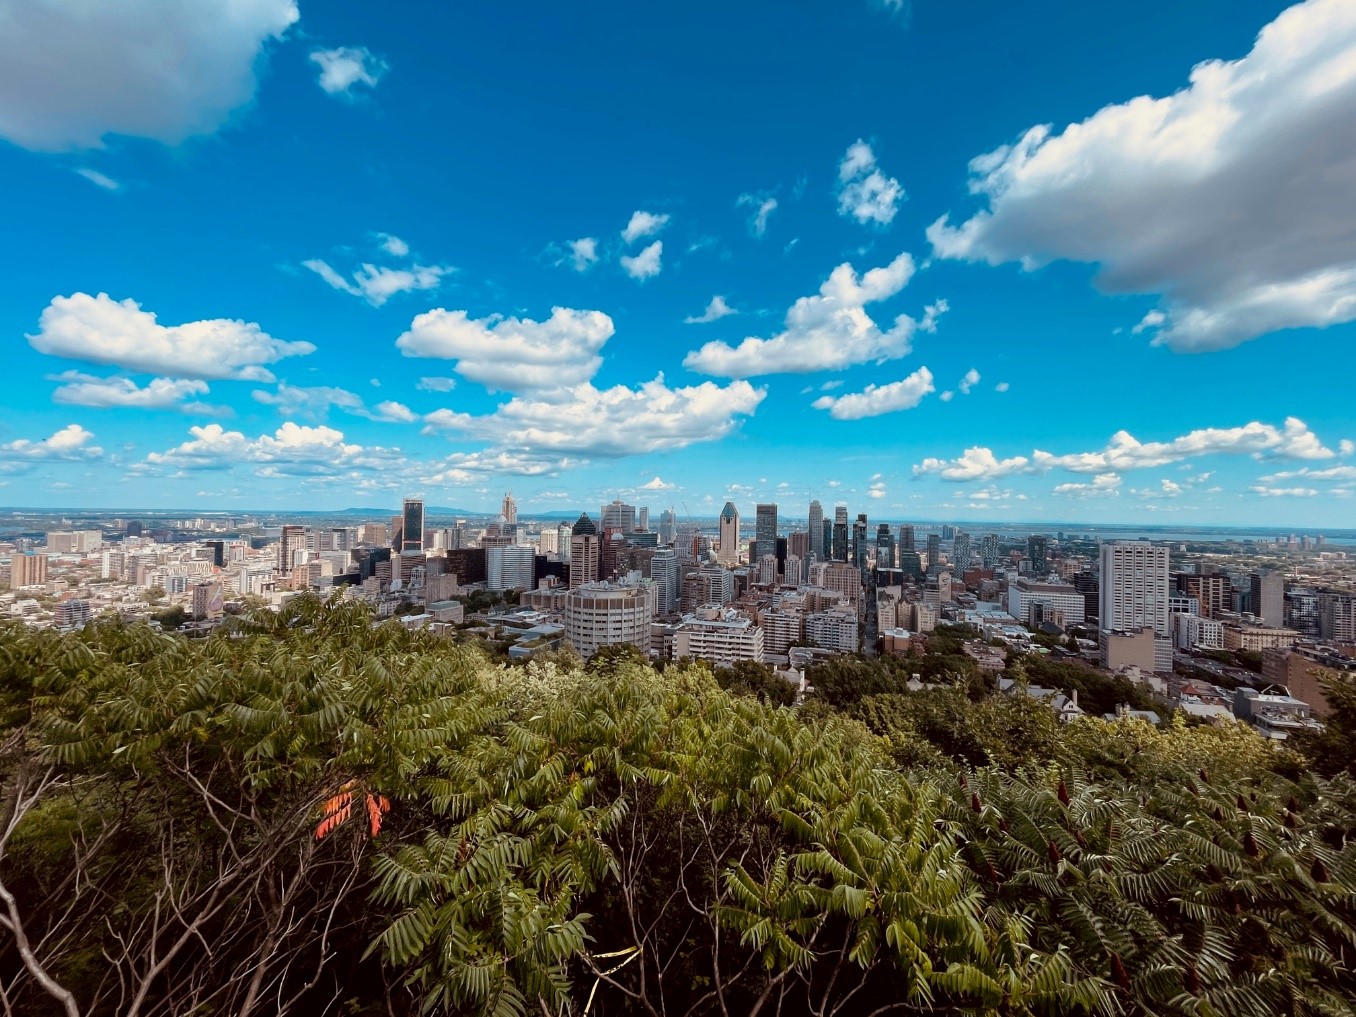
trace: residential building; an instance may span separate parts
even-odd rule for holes
[[[597,583],[591,582],[570,589],[567,595],[564,614],[565,636],[584,660],[590,658],[603,646],[629,642],[648,654],[650,647],[650,626],[654,616],[654,594],[648,583]]]
[[[214,620],[223,616],[224,612],[224,596],[222,584],[216,582],[197,583],[192,586],[191,613],[193,617],[197,619]]]
[[[674,629],[672,654],[675,659],[689,658],[706,660],[718,666],[728,666],[740,661],[747,660],[761,663],[764,658],[764,631],[747,616],[716,604],[707,604],[684,616],[680,624]]]
[[[84,554],[98,549],[103,543],[102,530],[74,530],[72,531],[49,531],[46,536],[47,551],[54,554]]]
[[[1250,612],[1261,619],[1264,625],[1273,628],[1281,628],[1285,626],[1285,591],[1284,574],[1274,571],[1264,571],[1250,575]]]
[[[1222,629],[1224,648],[1231,651],[1241,650],[1255,652],[1260,652],[1269,649],[1293,646],[1299,638],[1299,634],[1293,630],[1230,620],[1222,622]]]
[[[48,575],[48,556],[44,554],[24,554],[16,553],[11,557],[10,574],[10,588],[14,590],[46,584]]]
[[[1332,647],[1309,645],[1297,645],[1293,647],[1267,649],[1263,651],[1262,676],[1267,683],[1285,687],[1290,694],[1309,705],[1313,714],[1318,717],[1326,716],[1330,708],[1324,683],[1338,681],[1356,682],[1356,658],[1341,653]]]
[[[957,532],[953,539],[953,549],[951,559],[958,577],[962,576],[972,568],[972,558],[971,539],[969,534],[962,532]]]
[[[1144,541],[1119,541],[1102,545],[1101,557],[1099,626],[1103,632],[1132,634],[1141,629],[1152,630],[1156,641],[1155,664],[1147,670],[1170,672],[1172,665],[1168,604],[1169,553],[1167,548]]]
[[[1356,592],[1321,591],[1318,596],[1318,625],[1320,638],[1327,642],[1349,645],[1356,644]]]
[[[1178,649],[1187,650],[1197,649],[1204,650],[1224,648],[1223,624],[1219,621],[1202,617],[1194,614],[1179,613],[1172,616],[1174,644]]]
[[[71,630],[83,627],[91,619],[91,607],[88,599],[76,598],[58,603],[54,610],[54,624],[59,628],[65,630]]]
[[[662,617],[678,611],[681,591],[677,552],[671,548],[661,548],[654,551],[650,561],[650,575],[656,587],[656,613]]]
[[[857,609],[852,604],[843,604],[838,606],[806,615],[804,621],[805,641],[811,644],[843,653],[853,653],[859,649],[859,622]]]
[[[298,562],[298,555],[305,552],[307,542],[305,528],[300,525],[288,525],[281,526],[276,569],[279,575],[285,577],[290,575],[294,567]]]

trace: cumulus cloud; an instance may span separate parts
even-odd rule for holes
[[[666,482],[659,476],[655,476],[651,480],[640,486],[640,490],[653,491],[665,491],[674,490],[677,485],[672,483]]]
[[[103,455],[103,449],[90,444],[94,434],[80,425],[73,423],[60,429],[47,438],[38,440],[20,439],[0,445],[0,458],[24,461],[81,461],[97,459]]]
[[[999,477],[1017,473],[1040,473],[1056,468],[1085,474],[1152,468],[1204,456],[1233,454],[1304,460],[1329,459],[1335,456],[1299,418],[1287,417],[1282,428],[1255,421],[1235,428],[1201,428],[1167,442],[1140,442],[1124,430],[1115,433],[1104,450],[1060,455],[1037,450],[1030,455],[999,459],[990,449],[978,446],[967,449],[957,460],[927,458],[913,467],[914,476],[935,475],[956,482]]]
[[[736,202],[736,207],[746,207],[750,209],[748,225],[751,235],[761,238],[765,233],[769,217],[779,207],[776,198],[763,194],[744,193],[740,195]]]
[[[832,418],[842,420],[852,420],[876,416],[916,407],[928,393],[935,391],[932,374],[927,367],[921,367],[905,379],[880,386],[869,383],[863,391],[839,396],[822,396],[812,403],[814,408],[828,410]]]
[[[407,257],[410,253],[409,245],[403,239],[388,233],[377,232],[374,236],[379,242],[382,249],[387,253],[395,257]]]
[[[144,409],[174,409],[194,411],[214,411],[212,407],[186,401],[189,397],[208,393],[209,387],[204,381],[192,379],[154,378],[141,388],[133,380],[123,377],[99,377],[69,370],[52,378],[63,383],[53,391],[53,400],[58,403],[99,408],[126,407]]]
[[[332,407],[366,419],[385,422],[413,422],[416,418],[414,412],[399,402],[385,401],[370,409],[360,396],[346,389],[328,386],[296,386],[281,382],[275,391],[256,390],[251,394],[256,401],[276,408],[281,415],[291,417],[299,416],[322,421]]]
[[[556,261],[556,265],[568,263],[576,272],[585,272],[598,261],[597,244],[596,238],[590,237],[583,237],[566,243],[567,253]]]
[[[799,298],[786,314],[784,331],[770,338],[748,337],[735,347],[715,340],[686,355],[684,366],[701,373],[725,377],[747,377],[775,373],[799,373],[841,369],[855,364],[901,358],[911,352],[911,340],[916,331],[934,332],[937,318],[948,309],[944,299],[927,307],[920,321],[901,314],[883,331],[866,312],[865,306],[897,295],[916,271],[912,257],[904,252],[888,265],[869,270],[860,276],[849,262],[836,267],[815,296]]]
[[[420,378],[416,386],[419,391],[441,392],[445,393],[453,390],[456,386],[456,379],[447,377],[426,376]]]
[[[312,50],[308,59],[319,67],[318,84],[327,94],[348,97],[359,85],[374,89],[389,68],[389,64],[382,58],[373,54],[364,47],[340,47]]]
[[[454,453],[444,458],[432,473],[423,478],[424,485],[430,487],[449,484],[461,484],[484,481],[491,476],[519,476],[524,477],[555,476],[577,465],[576,460],[531,453],[512,453],[501,451],[485,450],[483,451]]]
[[[622,230],[621,235],[624,242],[629,244],[643,238],[657,234],[663,230],[670,220],[670,216],[666,214],[656,214],[641,210],[637,210],[632,215],[626,227]]]
[[[968,395],[973,387],[979,382],[981,377],[977,369],[971,368],[966,373],[958,384],[958,388],[962,394]]]
[[[164,452],[150,453],[144,462],[147,467],[187,470],[226,470],[242,463],[267,468],[267,476],[324,476],[351,470],[384,470],[403,463],[404,457],[395,449],[369,448],[346,442],[342,431],[326,426],[304,426],[288,421],[273,433],[250,438],[240,431],[228,431],[218,424],[191,427],[189,440]]]
[[[1058,496],[1081,498],[1112,497],[1119,495],[1122,478],[1114,473],[1097,474],[1090,482],[1070,482],[1057,485],[1052,493]]]
[[[375,307],[383,306],[392,296],[404,293],[437,289],[443,278],[453,270],[445,266],[414,265],[407,268],[394,268],[364,263],[348,280],[323,260],[312,259],[302,262],[304,267],[314,272],[333,288],[362,298]]]
[[[1350,199],[1356,184],[1356,90],[1356,6],[1348,0],[1309,0],[1289,8],[1261,31],[1251,52],[1236,61],[1209,60],[1193,68],[1188,86],[1165,98],[1143,96],[1105,109],[1057,133],[1049,124],[1030,128],[1019,141],[972,160],[970,190],[985,199],[987,207],[956,227],[943,216],[927,231],[937,256],[995,263],[1018,261],[1029,267],[1060,259],[1100,264],[1098,283],[1105,292],[1161,294],[1164,303],[1132,330],[1155,332],[1154,342],[1184,353],[1223,349],[1282,328],[1329,326],[1356,319],[1356,206]]]
[[[840,215],[855,218],[858,222],[888,225],[895,217],[899,203],[906,197],[898,180],[887,176],[879,169],[875,155],[870,145],[860,139],[848,148],[839,166],[838,185],[838,209]]]
[[[95,296],[77,292],[69,297],[55,297],[41,315],[39,333],[27,337],[34,349],[45,354],[133,371],[184,378],[272,381],[274,377],[263,365],[314,352],[314,344],[302,341],[287,342],[270,337],[258,325],[237,320],[210,319],[166,327],[133,300],[115,301],[103,292]]]
[[[456,360],[454,370],[464,377],[498,391],[517,392],[566,388],[591,379],[601,365],[600,350],[615,332],[611,317],[599,311],[582,311],[555,306],[546,322],[493,315],[476,321],[464,310],[435,309],[415,317],[409,330],[397,338],[396,345],[405,356]]]
[[[867,493],[869,498],[876,500],[882,499],[886,497],[888,492],[886,486],[883,482],[877,482],[870,485]]]
[[[661,375],[635,388],[623,385],[601,390],[586,382],[549,398],[515,397],[489,415],[477,416],[445,409],[425,415],[426,432],[453,431],[490,443],[494,448],[510,452],[565,453],[611,458],[634,454],[679,449],[695,443],[718,440],[735,431],[742,417],[752,415],[767,393],[740,380],[723,387],[711,382],[670,389]]]
[[[1280,481],[1301,478],[1308,482],[1321,481],[1356,481],[1356,466],[1346,465],[1341,465],[1317,470],[1306,467],[1298,470],[1277,472],[1261,478],[1259,482],[1263,484],[1273,484]]]
[[[725,298],[721,295],[714,295],[701,315],[685,317],[684,322],[690,324],[708,323],[738,313],[726,303]]]
[[[58,151],[101,147],[105,135],[137,136],[172,144],[217,130],[232,112],[254,97],[256,61],[269,40],[280,38],[299,16],[295,0],[181,0],[175,3],[140,0],[104,4],[62,0],[4,4],[4,27],[0,34],[0,136],[33,151]]]
[[[621,265],[628,275],[634,279],[642,280],[656,276],[662,271],[662,255],[663,245],[662,241],[655,241],[633,256],[624,255],[619,259]]]

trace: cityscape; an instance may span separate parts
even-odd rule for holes
[[[9,380],[0,403],[0,1017],[1356,1017],[1356,0],[1141,0],[1129,5],[918,0],[447,3],[436,0],[0,0],[0,343]]]

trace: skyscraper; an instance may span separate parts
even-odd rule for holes
[[[972,555],[971,546],[971,538],[967,533],[957,532],[953,539],[953,550],[952,559],[959,577],[971,568]]]
[[[636,527],[639,532],[649,532],[649,508],[646,506],[639,507]]]
[[[1032,573],[1039,576],[1049,575],[1048,546],[1047,537],[1040,535],[1030,535],[1027,544]]]
[[[665,509],[659,514],[658,531],[660,544],[673,544],[676,538],[676,518],[672,509]]]
[[[938,565],[940,561],[940,539],[939,535],[934,533],[927,536],[926,549],[926,565],[928,569],[932,569]]]
[[[284,525],[281,529],[278,551],[277,572],[284,577],[290,575],[295,562],[296,551],[306,548],[306,536],[305,527],[298,525]]]
[[[501,516],[504,522],[510,525],[516,524],[517,520],[517,511],[516,502],[511,492],[506,492],[503,498],[501,509]]]
[[[1251,612],[1262,619],[1265,625],[1276,628],[1283,627],[1285,619],[1285,586],[1283,573],[1272,571],[1265,571],[1250,575],[1250,600]]]
[[[868,545],[868,521],[866,513],[859,513],[853,525],[852,534],[852,558],[854,566],[864,573],[866,569]]]
[[[889,524],[881,523],[878,527],[876,539],[876,568],[881,569],[893,568],[895,563],[894,540]]]
[[[848,561],[849,543],[848,511],[846,505],[840,504],[835,507],[835,512],[832,533],[831,556],[832,560],[844,562]]]
[[[635,528],[636,511],[634,506],[624,503],[619,500],[615,500],[601,508],[599,530],[617,529],[624,533],[632,532]]]
[[[650,576],[655,584],[657,599],[656,613],[662,615],[673,613],[678,609],[680,597],[680,577],[677,553],[673,548],[660,548],[654,552],[650,562]]]
[[[821,561],[825,560],[824,535],[824,521],[822,505],[818,500],[812,500],[809,505],[808,514],[809,553],[814,556],[814,560]]]
[[[1172,666],[1168,605],[1169,593],[1169,548],[1144,541],[1119,541],[1103,544],[1101,554],[1099,626],[1105,632],[1132,632],[1136,629],[1152,629],[1155,635],[1155,670],[1169,672]]]
[[[982,568],[991,569],[996,565],[999,555],[999,539],[997,534],[988,534],[982,538],[980,547]]]
[[[770,553],[775,557],[777,549],[778,509],[777,504],[763,503],[756,506],[755,534],[756,546],[756,555],[751,555],[751,561]]]
[[[402,533],[400,549],[402,553],[421,553],[424,549],[424,534],[425,508],[423,500],[407,498],[403,501],[402,518]]]
[[[916,550],[915,541],[915,530],[913,524],[903,524],[900,528],[898,547],[900,551],[912,551]]]
[[[732,501],[726,501],[719,517],[719,546],[717,558],[720,563],[732,566],[738,563],[739,524],[740,520],[739,514]]]
[[[569,586],[575,587],[598,580],[600,558],[600,544],[596,524],[583,512],[572,528],[570,552]]]

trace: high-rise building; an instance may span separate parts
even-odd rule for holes
[[[637,531],[642,532],[649,532],[649,508],[646,506],[641,506],[638,511],[636,527]]]
[[[226,562],[225,547],[225,542],[221,540],[210,540],[206,542],[206,547],[210,550],[212,563],[215,568],[224,568]]]
[[[191,613],[194,618],[210,620],[222,617],[224,610],[224,597],[222,584],[215,582],[201,582],[194,585],[191,590]]]
[[[95,550],[102,544],[103,535],[101,530],[73,530],[71,531],[49,531],[46,536],[46,542],[49,552],[57,554],[79,554]]]
[[[738,564],[739,529],[740,519],[739,514],[732,501],[727,501],[722,509],[719,518],[719,543],[717,559],[720,563],[731,566]],[[758,509],[761,513],[762,506]]]
[[[304,526],[288,524],[281,527],[276,569],[280,576],[290,576],[296,561],[297,552],[306,549],[306,532]]]
[[[847,505],[840,504],[836,506],[832,531],[832,539],[830,551],[831,559],[835,561],[846,562],[849,556],[849,530]]]
[[[16,553],[11,557],[10,578],[10,589],[16,589],[45,584],[47,580],[48,566],[48,557],[44,554],[26,554]]]
[[[859,513],[853,524],[851,552],[852,562],[859,571],[865,573],[867,562],[868,540],[867,534],[868,526],[867,514]]]
[[[1038,576],[1043,577],[1049,574],[1048,541],[1046,537],[1041,535],[1030,535],[1027,544],[1032,573]]]
[[[516,525],[517,521],[517,508],[515,499],[510,491],[505,493],[502,501],[500,514],[503,522],[509,525]]]
[[[825,560],[824,532],[824,517],[821,503],[817,500],[812,500],[809,505],[808,516],[809,554],[814,556],[814,560],[819,561]]]
[[[601,550],[596,526],[586,513],[581,515],[572,528],[570,558],[569,586],[576,587],[598,580]]]
[[[1257,572],[1250,576],[1250,608],[1252,613],[1260,618],[1267,627],[1282,628],[1285,622],[1285,586],[1283,573],[1272,571]]]
[[[1318,620],[1319,636],[1326,641],[1342,644],[1356,644],[1356,592],[1320,591],[1318,595]]]
[[[751,561],[768,554],[776,556],[778,528],[778,505],[769,503],[761,503],[756,506],[755,530],[756,552],[750,554]]]
[[[648,585],[590,583],[569,590],[566,599],[564,617],[566,637],[580,655],[586,659],[591,658],[602,646],[626,643],[637,646],[642,652],[649,652],[651,624],[654,616],[653,596]]]
[[[619,500],[615,500],[602,508],[600,514],[599,532],[604,532],[608,530],[617,530],[623,533],[632,532],[635,528],[636,511],[634,506],[624,503]]]
[[[676,538],[676,518],[672,509],[666,509],[660,512],[658,529],[660,544],[673,544]]]
[[[532,590],[535,585],[535,550],[529,545],[511,545],[486,548],[487,588],[492,591],[517,590]]]
[[[915,527],[911,524],[904,524],[900,527],[898,547],[900,551],[907,551],[911,552],[916,550],[915,539]]]
[[[895,564],[894,541],[890,526],[886,523],[880,523],[878,527],[876,539],[876,569],[883,569],[893,568]]]
[[[402,518],[401,553],[422,553],[424,549],[425,506],[422,499],[406,498],[403,503]]]
[[[947,541],[953,540],[957,531],[954,525],[946,524],[942,526],[940,536],[942,540]]]
[[[1154,634],[1155,671],[1170,672],[1172,666],[1169,621],[1169,548],[1144,541],[1119,541],[1103,544],[1101,551],[1099,625],[1103,633],[1132,633],[1136,630],[1151,630]]]
[[[999,539],[997,534],[987,534],[982,538],[980,547],[982,567],[986,569],[994,569],[999,557]]]
[[[936,533],[927,535],[926,546],[926,565],[929,570],[935,568],[940,562],[940,536]]]
[[[678,611],[681,589],[677,553],[673,548],[661,548],[654,551],[650,564],[650,575],[656,589],[656,614],[667,615]]]
[[[953,545],[952,560],[955,566],[958,577],[963,576],[965,572],[970,570],[972,561],[971,538],[967,533],[957,531],[953,539]]]

